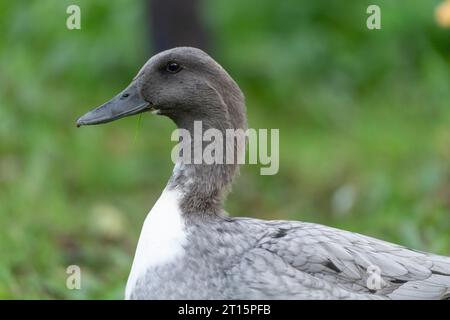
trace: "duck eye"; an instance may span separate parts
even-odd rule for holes
[[[169,62],[166,66],[166,71],[167,71],[171,73],[176,73],[180,71],[181,70],[181,66],[178,63],[174,62]]]

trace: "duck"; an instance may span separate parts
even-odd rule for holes
[[[279,220],[266,220],[244,217],[232,217],[223,209],[223,203],[239,170],[239,163],[194,164],[178,159],[168,183],[144,221],[125,291],[125,299],[217,299],[221,300],[250,299],[450,299],[450,257],[418,251],[363,235],[310,222]],[[228,129],[246,129],[247,125],[244,95],[235,81],[211,56],[199,49],[191,47],[175,47],[152,56],[139,71],[128,87],[109,101],[77,119],[77,127],[106,123],[125,117],[146,112],[171,119],[179,129],[193,133],[194,121],[202,121],[204,129],[215,129],[223,133]]]

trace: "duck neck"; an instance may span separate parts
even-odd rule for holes
[[[239,168],[237,161],[227,161],[226,156],[227,145],[225,128],[217,129],[217,126],[213,127],[204,127],[203,130],[198,130],[197,122],[192,128],[186,129],[185,133],[189,133],[190,141],[186,140],[186,135],[180,135],[179,149],[183,149],[179,156],[168,184],[168,189],[176,189],[181,193],[180,206],[181,212],[191,216],[204,216],[215,217],[225,215],[222,207],[225,197],[230,189],[231,183]],[[203,141],[207,137],[199,132],[205,133],[209,129],[214,129],[215,136],[207,142]],[[233,154],[237,155],[238,143],[233,148]],[[189,149],[190,156],[186,157],[181,155]],[[218,135],[221,137],[219,142],[214,138]],[[216,150],[211,153],[212,148]],[[212,147],[214,143],[215,148]],[[209,160],[206,158],[210,156]]]
[[[225,197],[229,189],[234,171],[225,165],[196,165],[176,163],[173,173],[168,185],[168,189],[176,189],[180,192],[181,196],[179,200],[179,205],[182,213],[191,216],[220,216],[224,215],[222,206]]]
[[[238,163],[245,153],[245,131],[247,127],[244,98],[242,93],[236,83],[230,77],[225,76],[217,90],[213,86],[209,86],[207,97],[197,105],[177,106],[172,113],[167,114],[177,125],[179,132],[180,145],[183,149],[183,157],[180,153],[171,178],[168,184],[168,188],[177,188],[181,193],[180,208],[183,213],[192,216],[220,216],[225,214],[222,205],[239,167]],[[240,135],[231,138],[228,134],[231,130],[235,132],[239,131]],[[209,161],[205,159],[209,155],[213,157],[215,161]],[[216,146],[215,151],[211,153],[212,142]],[[184,150],[189,150],[190,156],[185,157]],[[185,140],[186,133],[190,137],[189,141]]]

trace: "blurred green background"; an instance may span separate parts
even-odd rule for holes
[[[304,1],[219,0],[205,1],[202,12],[212,39],[211,55],[229,71],[246,94],[250,126],[254,128],[280,128],[280,172],[274,176],[260,176],[258,166],[245,165],[226,204],[227,210],[236,216],[256,216],[269,219],[296,219],[321,223],[377,237],[421,250],[450,256],[450,30],[439,27],[435,20],[435,8],[441,1],[405,0],[389,1],[346,1],[338,0]],[[159,195],[171,173],[170,134],[175,127],[168,119],[144,114],[140,128],[136,116],[103,126],[75,129],[75,119],[86,111],[106,101],[125,87],[152,53],[143,1],[70,1],[0,1],[0,298],[69,298],[122,298],[141,226],[147,213]],[[369,4],[381,5],[382,29],[371,31],[366,28],[366,9]],[[80,265],[82,272],[82,290],[66,289],[66,267],[72,264]],[[66,9],[71,3],[81,6],[81,30],[68,31]]]

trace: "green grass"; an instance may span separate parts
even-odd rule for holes
[[[421,250],[450,255],[450,107],[450,33],[434,24],[433,13],[437,1],[376,1],[382,8],[382,31],[368,31],[365,27],[365,9],[369,2],[345,5],[340,1],[264,1],[222,0],[208,3],[204,13],[215,40],[213,55],[232,74],[246,94],[250,126],[254,128],[280,128],[280,172],[274,176],[259,176],[259,166],[244,166],[225,208],[234,214],[272,219],[296,219],[321,223],[381,238]],[[77,116],[107,100],[125,87],[149,56],[144,13],[139,2],[130,5],[128,1],[75,1],[82,7],[82,31],[68,31],[65,27],[65,8],[74,1],[47,1],[0,3],[0,28],[3,32],[0,53],[0,298],[65,298],[121,298],[143,220],[158,196],[171,172],[170,151],[173,145],[169,136],[175,126],[166,119],[149,115],[126,119],[103,126],[75,129]],[[66,267],[72,264],[80,265],[82,272],[82,290],[66,290]]]

